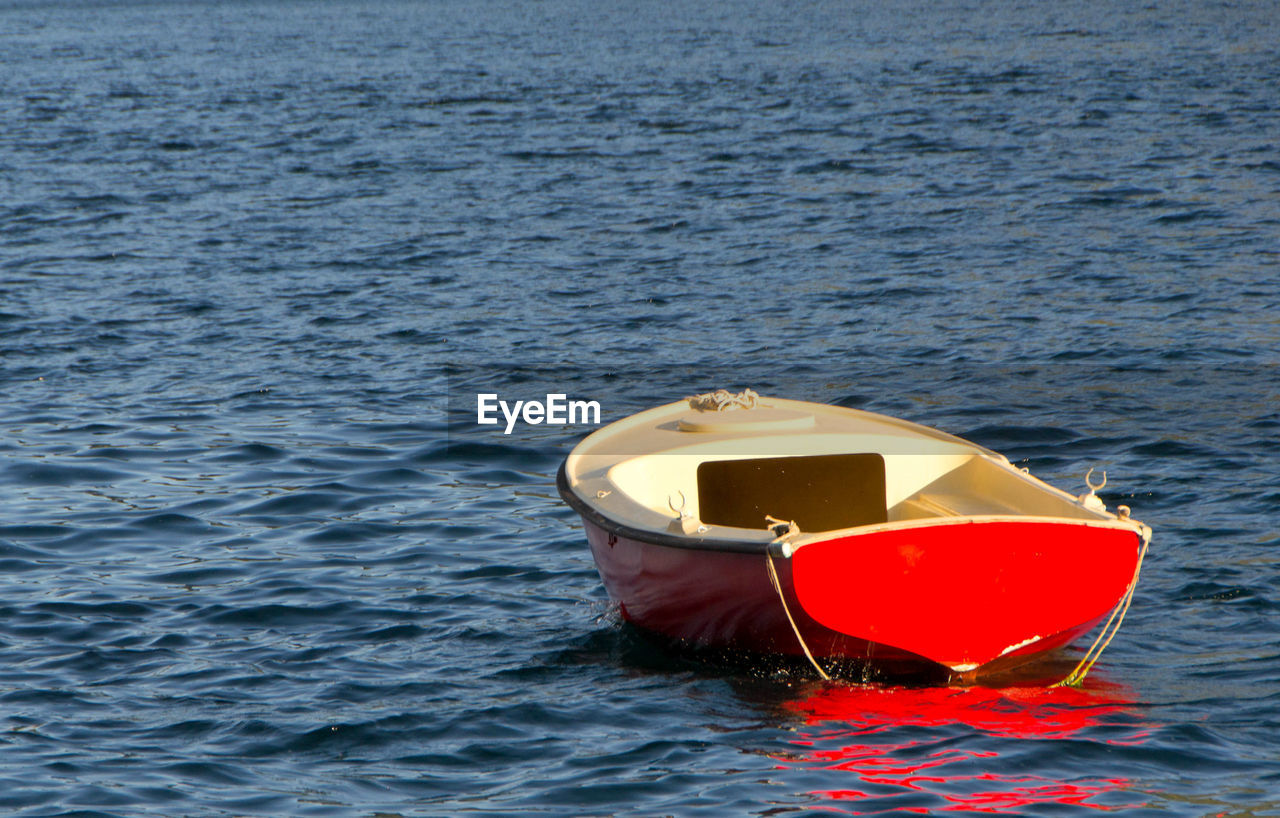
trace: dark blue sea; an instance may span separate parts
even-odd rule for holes
[[[17,816],[776,816],[841,814],[1280,815],[1280,9],[1274,2],[661,2],[318,0],[0,1],[0,813]],[[1080,689],[1048,688],[1083,652],[1083,643],[1009,686],[928,687],[863,676],[822,683],[805,665],[685,651],[632,630],[609,605],[576,517],[556,496],[554,471],[589,425],[478,426],[475,397],[596,399],[606,420],[718,387],[835,403],[909,418],[976,440],[1073,494],[1091,467],[1108,472],[1103,501],[1126,504],[1156,532],[1125,626]]]

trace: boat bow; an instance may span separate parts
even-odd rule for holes
[[[993,517],[899,526],[811,541],[793,548],[792,575],[796,595],[803,610],[821,625],[847,635],[909,651],[964,673],[1002,658],[1042,650],[1070,641],[1097,624],[1127,592],[1135,577],[1142,542],[1131,527],[1047,519],[1010,519]]]

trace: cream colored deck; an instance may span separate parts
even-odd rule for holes
[[[1017,516],[1140,525],[1082,505],[1077,499],[1011,466],[1004,457],[967,441],[909,422],[854,409],[763,397],[759,408],[698,412],[682,401],[643,412],[596,431],[575,448],[566,462],[566,476],[573,491],[609,518],[631,527],[667,533],[695,533],[704,539],[772,540],[763,518],[758,529],[704,525],[699,518],[697,468],[704,461],[874,453],[884,458],[884,485],[888,526],[956,517]]]

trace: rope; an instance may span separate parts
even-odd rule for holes
[[[758,405],[759,395],[753,390],[748,388],[737,394],[721,389],[715,391],[687,397],[691,408],[704,411],[724,411],[734,409],[753,409]]]
[[[1133,578],[1125,595],[1113,610],[1102,631],[1081,660],[1069,675],[1051,687],[1079,686],[1118,631],[1129,608],[1136,589],[1143,561],[1147,552],[1150,540],[1149,536],[1144,535],[1143,544]]]
[[[782,520],[766,514],[765,518],[766,522],[775,535],[774,543],[783,542],[800,535],[800,527],[793,521]],[[784,556],[790,556],[789,545],[784,548]]]
[[[803,638],[795,621],[790,612],[774,565],[772,553],[766,551],[766,562],[773,587],[777,593],[785,614],[804,653],[813,667],[824,680],[830,680],[831,678],[816,661]]]

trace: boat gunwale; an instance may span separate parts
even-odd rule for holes
[[[557,472],[557,489],[562,499],[581,516],[609,533],[642,543],[691,550],[734,553],[763,556],[769,553],[786,558],[807,545],[848,537],[868,536],[883,532],[958,525],[1012,522],[1125,530],[1131,532],[1141,540],[1149,536],[1149,529],[1140,521],[1113,517],[1094,520],[1038,515],[1007,514],[963,515],[892,521],[825,531],[802,532],[786,541],[787,549],[781,548],[783,541],[774,538],[769,530],[761,528],[759,535],[770,539],[753,540],[698,537],[692,534],[679,534],[652,528],[643,528],[619,522],[605,514],[573,490],[568,481],[566,458]],[[716,526],[722,531],[733,527]]]
[[[649,528],[640,528],[619,522],[607,516],[588,501],[575,493],[567,480],[567,458],[559,467],[556,480],[557,489],[562,499],[581,516],[611,534],[644,543],[684,549],[734,553],[764,556],[768,551],[772,539],[750,540],[737,540],[702,538],[691,535],[680,535]],[[766,535],[770,532],[762,530],[761,535]]]

